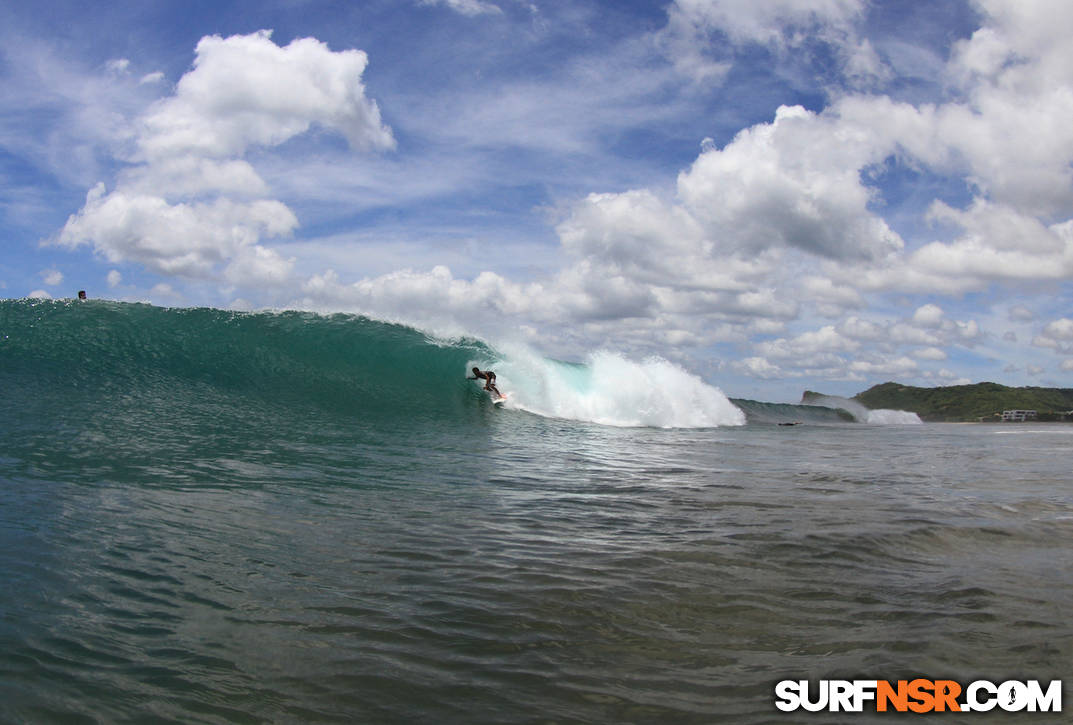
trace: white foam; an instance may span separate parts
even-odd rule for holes
[[[672,363],[656,357],[637,363],[611,351],[591,354],[585,364],[564,363],[548,359],[522,347],[507,346],[501,359],[494,363],[498,387],[511,395],[508,405],[544,416],[592,422],[615,426],[645,426],[669,428],[700,428],[745,424],[745,414],[730,402],[722,391]]]
[[[922,421],[917,414],[909,411],[887,409],[868,410],[866,422],[870,424],[883,425],[909,425],[922,424]]]

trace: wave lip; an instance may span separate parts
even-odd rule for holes
[[[540,415],[622,427],[699,428],[745,425],[745,414],[727,398],[723,392],[673,363],[659,358],[650,358],[642,362],[632,361],[617,353],[602,351],[590,355],[585,364],[569,363],[546,358],[526,349],[507,347],[495,367],[502,389],[511,393],[510,406]]]

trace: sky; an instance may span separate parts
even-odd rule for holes
[[[598,350],[671,360],[738,397],[794,403],[805,389],[849,396],[884,380],[928,387],[976,382],[1073,387],[1073,43],[1073,6],[1046,1],[684,0],[649,2],[578,0],[309,0],[112,2],[88,12],[84,3],[42,0],[0,6],[0,297],[115,299],[164,305],[351,312],[496,342],[519,342],[559,359],[580,360]]]

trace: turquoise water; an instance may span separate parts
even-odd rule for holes
[[[139,305],[5,301],[0,308],[0,722],[347,722],[528,723],[532,722],[751,723],[802,721],[774,709],[773,684],[782,679],[860,678],[1063,679],[1073,663],[1073,576],[1068,567],[1073,540],[1073,426],[853,425],[822,409],[736,401],[660,360],[634,364],[610,355],[572,366],[470,340],[441,341],[409,328],[352,317],[162,309]],[[519,405],[499,410],[465,374],[472,365],[493,366]],[[664,379],[684,403],[660,399],[648,377]],[[1017,716],[992,713],[966,722],[1017,721]]]

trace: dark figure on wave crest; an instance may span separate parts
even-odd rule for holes
[[[473,380],[482,379],[486,381],[484,388],[486,391],[493,392],[500,398],[504,397],[495,384],[496,376],[494,372],[490,371],[482,371],[477,367],[471,368],[475,376],[466,379]]]

